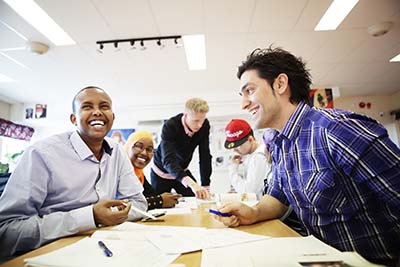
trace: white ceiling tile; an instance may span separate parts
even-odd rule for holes
[[[103,18],[104,20],[118,39],[142,37],[157,36],[160,34],[156,26],[149,1],[145,0],[120,0],[116,1],[108,0],[94,0],[94,4]]]
[[[378,37],[368,36],[364,42],[358,47],[347,57],[343,59],[343,62],[359,62],[372,63],[376,61],[387,61],[395,55],[400,52],[400,28],[390,32],[383,36]]]
[[[90,0],[35,0],[58,25],[74,39],[77,43],[90,42],[94,42],[98,40],[111,39],[115,38],[115,37],[104,19]]]
[[[205,32],[204,25],[204,17],[203,2],[200,0],[172,0],[168,1],[162,0],[151,0],[150,2],[156,23],[161,35],[177,35],[200,34]]]
[[[369,26],[379,22],[385,21],[391,18],[392,16],[400,11],[400,0],[360,0],[351,12],[345,19],[341,24],[338,29],[366,28]]]
[[[309,0],[306,5],[306,6],[303,10],[300,17],[297,22],[294,28],[294,30],[299,31],[307,31],[314,30],[315,27],[330,5],[332,1],[330,0]]]
[[[307,61],[311,59],[314,54],[325,44],[329,41],[329,33],[325,32],[305,31],[299,32],[293,32],[287,49],[296,55],[301,57]]]
[[[313,61],[337,63],[344,59],[362,44],[362,43],[368,36],[366,32],[361,30],[353,30],[349,31],[334,31],[330,32],[330,36],[328,40],[311,58]]]
[[[279,31],[289,31],[293,29],[301,15],[303,10],[306,6],[308,0],[298,0],[294,1],[290,0],[261,0],[257,2],[250,29],[251,32]]]
[[[247,32],[249,28],[250,23],[252,19],[255,2],[254,0],[243,1],[237,0],[221,0],[217,1],[211,0],[204,0],[205,24],[206,32],[209,33],[242,32]]]

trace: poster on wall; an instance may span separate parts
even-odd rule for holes
[[[128,138],[131,133],[135,132],[135,129],[112,129],[108,132],[107,136],[113,139],[118,143],[124,145]]]
[[[25,119],[32,119],[33,117],[33,108],[26,108],[25,111]]]
[[[326,88],[322,89],[311,89],[309,93],[310,101],[311,105],[315,107],[322,108],[332,108],[334,107],[333,100],[332,89],[330,88]]]
[[[41,118],[46,118],[47,114],[47,105],[45,104],[36,104],[35,109],[35,117],[36,119]]]
[[[128,139],[130,135],[136,131],[136,130],[132,128],[130,129],[112,129],[108,132],[107,137],[109,137],[113,139],[118,143],[122,145],[124,145]],[[152,132],[148,131],[152,134],[155,148],[159,143],[159,134],[156,132]]]

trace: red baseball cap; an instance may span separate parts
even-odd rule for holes
[[[242,144],[248,140],[248,136],[253,134],[253,132],[250,125],[244,120],[240,119],[232,119],[225,128],[225,130],[226,140],[224,145],[226,149],[231,149],[241,145]]]

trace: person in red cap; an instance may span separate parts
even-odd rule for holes
[[[256,193],[258,199],[260,199],[263,194],[264,182],[271,168],[271,164],[267,160],[264,147],[258,144],[254,136],[252,128],[245,120],[239,119],[232,119],[227,125],[225,129],[226,140],[224,146],[228,149],[233,149],[237,154],[233,156],[232,163],[229,167],[229,175],[231,184],[234,190],[238,193]]]

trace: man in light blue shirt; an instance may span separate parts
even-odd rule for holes
[[[8,258],[39,247],[58,238],[95,228],[101,225],[115,225],[125,221],[139,219],[141,216],[130,209],[131,205],[142,210],[147,210],[146,200],[142,194],[143,188],[133,171],[131,165],[122,148],[110,139],[105,139],[107,132],[111,129],[114,119],[111,99],[105,91],[96,87],[86,87],[77,93],[73,101],[73,112],[70,116],[70,120],[76,127],[78,131],[59,134],[40,141],[29,147],[23,154],[0,199],[0,262]],[[118,211],[111,211],[111,206],[118,207]]]

